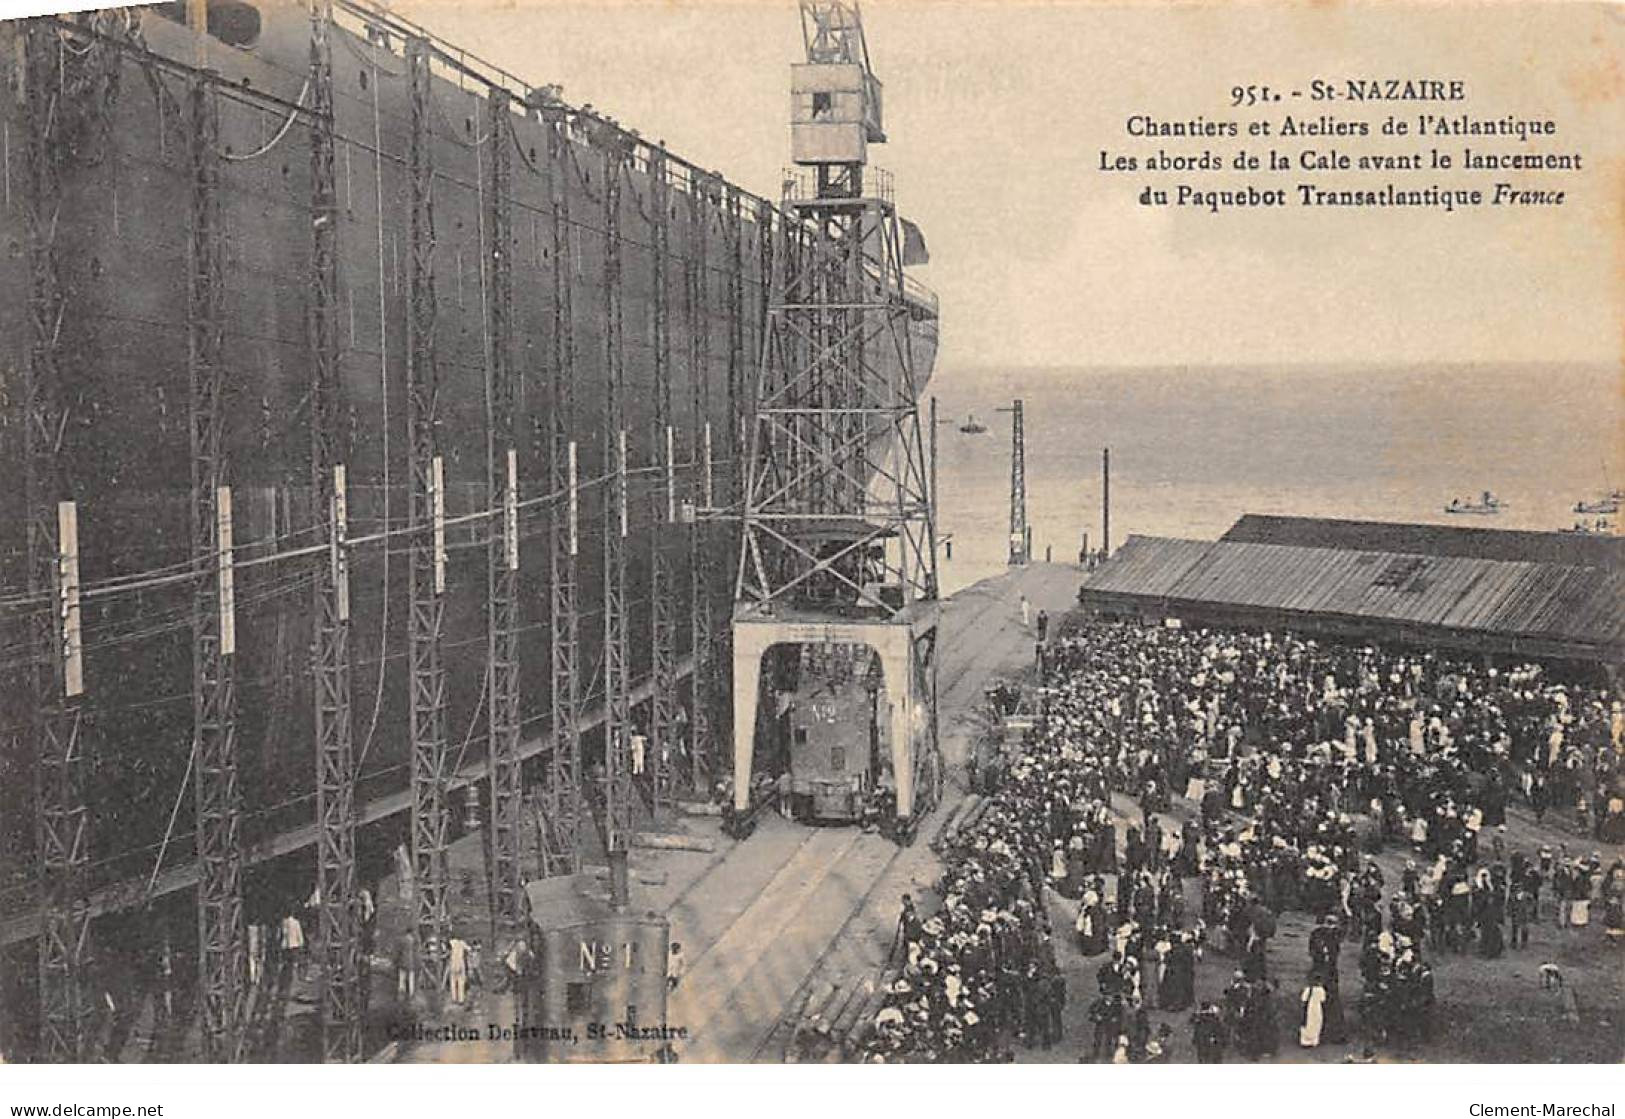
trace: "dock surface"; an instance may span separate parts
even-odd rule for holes
[[[749,838],[737,842],[723,834],[716,816],[682,816],[668,822],[671,829],[710,840],[711,851],[634,848],[631,855],[634,907],[665,913],[688,961],[687,973],[668,1001],[667,1022],[689,1034],[676,1048],[682,1062],[782,1061],[797,1008],[816,987],[835,985],[832,1009],[857,996],[878,976],[891,943],[901,893],[928,888],[941,869],[928,841],[967,796],[963,768],[976,726],[970,718],[990,680],[1015,676],[1033,667],[1036,631],[1022,623],[1020,597],[1029,599],[1033,619],[1042,608],[1058,619],[1073,602],[1081,572],[1071,565],[1033,564],[967,587],[943,603],[938,725],[948,777],[944,800],[922,823],[915,842],[907,847],[853,827],[808,827],[769,813]],[[458,1042],[402,1044],[389,1056],[411,1062],[497,1062],[513,1060],[511,1043]],[[512,1022],[511,998],[494,996],[447,1008],[437,1023],[483,1028],[486,1022]]]
[[[1012,677],[1032,667],[1037,632],[1021,622],[1020,599],[1025,594],[1034,620],[1041,608],[1057,618],[1073,603],[1081,573],[1070,565],[1034,564],[973,585],[945,601],[939,675],[939,726],[948,779],[943,802],[922,822],[915,843],[904,848],[879,835],[848,828],[810,828],[774,817],[715,862],[685,898],[669,910],[673,939],[683,943],[689,971],[668,1005],[668,1023],[688,1027],[690,1037],[680,1059],[698,1062],[782,1061],[795,1009],[826,984],[834,986],[832,1013],[879,976],[895,930],[900,894],[932,884],[940,869],[929,841],[967,794],[963,770],[976,725],[970,718],[991,679]]]

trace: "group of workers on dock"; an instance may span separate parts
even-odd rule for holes
[[[1067,994],[1055,925],[1074,912],[1072,937],[1083,957],[1102,956],[1081,1060],[1166,1061],[1175,1042],[1168,1020],[1155,1029],[1148,1011],[1186,1012],[1196,1060],[1219,1061],[1230,1050],[1253,1060],[1279,1051],[1284,1016],[1296,1016],[1292,1038],[1304,1050],[1353,1041],[1342,988],[1345,956],[1357,961],[1360,1061],[1391,1045],[1406,1050],[1427,1040],[1436,986],[1428,954],[1475,952],[1487,960],[1526,947],[1532,924],[1548,918],[1568,937],[1600,923],[1610,948],[1625,942],[1625,860],[1602,858],[1601,846],[1625,841],[1619,758],[1625,725],[1620,702],[1598,685],[1558,679],[1537,664],[1498,669],[1433,651],[1318,642],[1285,634],[1104,623],[1044,649],[1037,723],[974,814],[948,836],[939,910],[926,919],[906,905],[888,994],[864,1045],[869,1060],[996,1061],[1013,1059],[1016,1047],[1056,1044]],[[1311,917],[1307,967],[1275,975],[1269,950],[1280,915],[1296,911]],[[1555,812],[1576,842],[1515,850],[1507,828],[1508,803],[1523,803],[1538,822]],[[1233,982],[1199,998],[1195,964],[1208,951],[1234,956]],[[1198,883],[1200,904],[1186,906],[1185,889]]]

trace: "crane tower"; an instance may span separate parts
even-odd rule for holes
[[[792,66],[792,156],[799,169],[789,176],[774,248],[767,331],[748,421],[747,466],[734,611],[734,809],[741,812],[752,805],[752,777],[773,769],[791,773],[798,797],[812,797],[793,764],[806,730],[794,726],[815,705],[827,723],[840,720],[839,705],[870,706],[869,762],[845,762],[853,789],[895,799],[892,820],[907,828],[934,803],[942,781],[936,746],[935,664],[938,614],[933,503],[917,402],[930,366],[914,352],[903,230],[888,177],[868,167],[868,146],[885,141],[881,85],[870,65],[858,6],[845,0],[801,0],[806,62]]]

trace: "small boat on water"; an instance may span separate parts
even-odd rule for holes
[[[1507,505],[1489,491],[1484,491],[1477,502],[1455,498],[1443,509],[1446,514],[1474,515],[1496,515]]]
[[[961,424],[959,429],[962,433],[974,435],[985,433],[988,429],[971,412],[963,424]]]
[[[1561,532],[1571,534],[1594,535],[1614,535],[1614,524],[1604,517],[1598,517],[1592,521],[1588,522],[1583,520],[1576,521],[1573,527],[1559,530]]]

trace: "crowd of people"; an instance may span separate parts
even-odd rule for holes
[[[999,1061],[1011,1059],[1014,1044],[1051,1046],[1059,1042],[1067,988],[1058,966],[1053,929],[1043,898],[1043,868],[1035,858],[1042,826],[1022,817],[1015,797],[1002,797],[959,837],[961,856],[954,859],[940,884],[941,907],[924,919],[905,896],[895,947],[901,971],[891,982],[867,1043],[867,1055],[876,1060]]]
[[[1410,1045],[1426,1040],[1435,995],[1430,954],[1475,952],[1490,960],[1527,945],[1530,926],[1545,918],[1564,929],[1585,928],[1598,901],[1611,945],[1625,937],[1625,862],[1603,860],[1600,846],[1625,841],[1619,760],[1625,721],[1620,702],[1597,685],[1560,679],[1536,664],[1501,669],[1438,652],[1319,642],[1290,635],[1108,623],[1044,647],[1035,727],[978,785],[990,792],[979,815],[948,838],[941,910],[924,920],[909,905],[899,926],[897,973],[866,1047],[882,1060],[1003,1060],[1019,1045],[1056,1044],[1066,992],[1056,964],[1050,906],[1076,903],[1072,934],[1084,956],[1102,956],[1083,1059],[1166,1060],[1171,1038],[1152,1029],[1146,1010],[1187,1011],[1197,1060],[1267,1056],[1282,1044],[1281,1006],[1296,1006],[1295,1041],[1304,1048],[1349,1041],[1340,962],[1348,943],[1361,988],[1351,1003],[1367,1046]],[[1273,975],[1268,950],[1280,913],[1302,911],[1315,921],[1307,971]],[[1538,819],[1560,812],[1576,843],[1513,851],[1506,828],[1508,804],[1522,804]],[[1206,1000],[1195,992],[1195,963],[1206,951],[1235,957],[1234,981]],[[1404,870],[1386,874],[1373,855],[1399,850]],[[996,715],[1014,705],[1008,686],[989,697]]]

